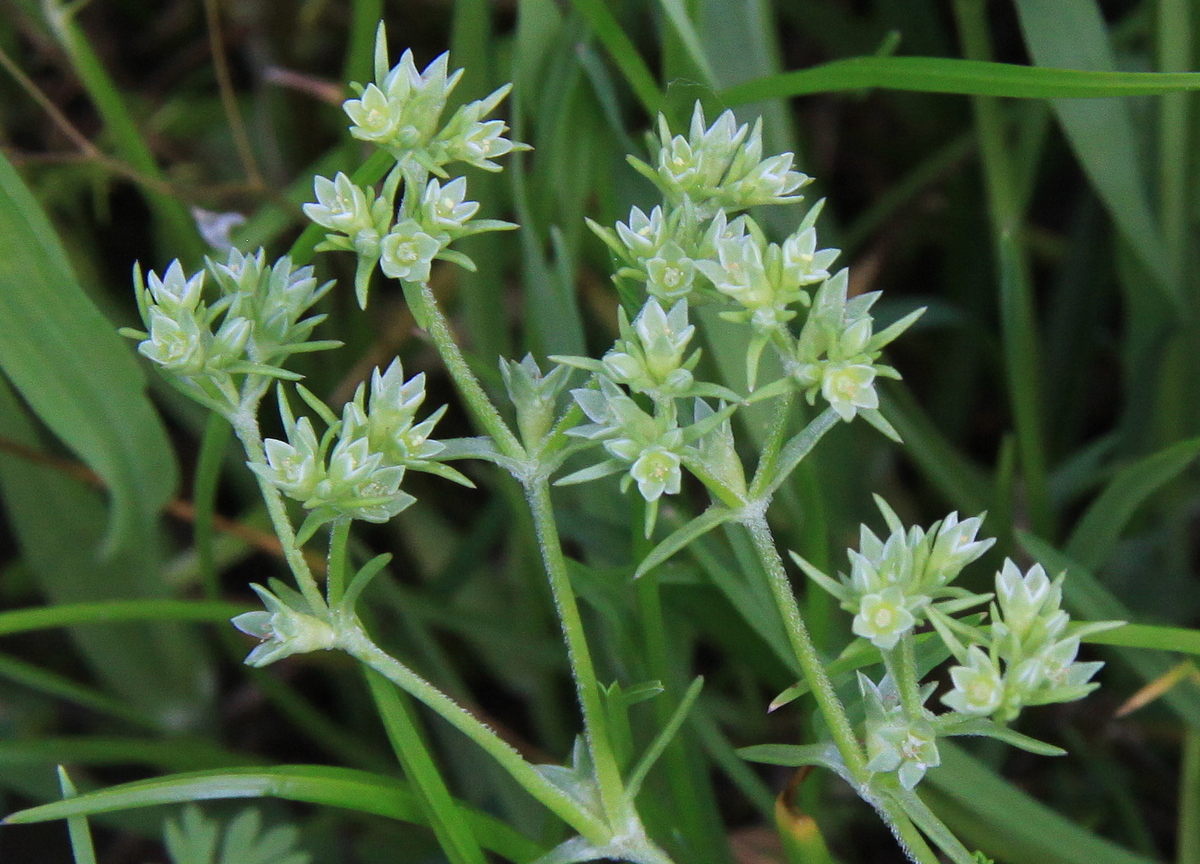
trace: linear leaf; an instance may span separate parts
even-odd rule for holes
[[[1163,238],[1152,211],[1150,195],[1138,157],[1132,118],[1126,103],[1117,99],[1055,100],[1052,104],[1060,124],[1081,165],[1119,230],[1123,233],[1140,260],[1165,288],[1169,285]],[[1061,69],[1082,69],[1112,73],[1116,67],[1104,20],[1094,0],[1017,0],[1016,5],[1027,48],[1037,66]]]
[[[1063,98],[1149,95],[1200,89],[1200,73],[1099,72],[1070,69],[1050,69],[995,62],[927,57],[857,57],[834,61],[805,69],[765,77],[732,87],[718,94],[724,103],[737,104],[765,99],[872,88],[954,94],[1025,98]]]
[[[252,608],[244,605],[224,602],[159,599],[148,599],[64,604],[55,606],[21,609],[0,613],[0,635],[79,624],[98,624],[133,621],[167,620],[222,623]]]
[[[1200,630],[1187,628],[1136,624],[1128,624],[1116,630],[1083,636],[1082,642],[1130,648],[1152,649],[1200,655]]]
[[[959,747],[943,739],[938,745],[942,765],[930,771],[920,790],[934,811],[968,842],[1009,864],[1154,864],[1151,860],[1135,854],[1090,832],[1037,801],[994,773]]]
[[[1200,455],[1200,436],[1174,444],[1127,467],[1118,473],[1103,492],[1091,505],[1076,525],[1065,548],[1067,554],[1085,568],[1095,569],[1109,559],[1112,551],[1131,518],[1148,497],[1175,478]]]
[[[139,807],[204,800],[271,797],[344,808],[423,825],[425,820],[413,791],[403,781],[355,769],[320,766],[294,765],[264,769],[254,768],[193,772],[134,782],[23,810],[4,818],[5,824],[24,824]],[[536,859],[545,850],[488,815],[462,806],[464,818],[483,846],[518,864]]]

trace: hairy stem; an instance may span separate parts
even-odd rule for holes
[[[420,296],[426,307],[425,311],[428,317],[428,331],[459,392],[472,416],[494,441],[501,453],[509,458],[523,460],[526,455],[522,446],[490,400],[470,368],[457,343],[429,285],[425,283],[421,287]]]
[[[592,843],[603,845],[608,842],[610,832],[604,822],[584,810],[544,777],[510,745],[501,739],[497,733],[402,663],[378,647],[358,625],[340,628],[338,646],[426,705],[485,750],[528,792]]]
[[[835,744],[851,776],[860,786],[868,779],[863,752],[851,726],[844,707],[836,694],[803,620],[788,577],[765,516],[759,515],[745,521],[756,552],[767,574],[770,589],[784,622],[788,638],[804,676],[830,729]]]
[[[285,558],[303,595],[315,613],[325,607],[324,599],[302,551],[297,543],[294,529],[286,510],[286,506],[279,489],[254,472],[275,532],[280,542]],[[251,464],[267,465],[255,409],[254,411],[244,402],[237,412],[229,417],[235,433],[241,442]]]
[[[526,486],[526,493],[534,523],[542,556],[567,646],[569,662],[583,716],[585,738],[596,773],[602,805],[611,824],[618,825],[627,822],[629,805],[612,746],[598,680],[594,669],[579,610],[570,582],[553,512],[548,481],[540,475]]]

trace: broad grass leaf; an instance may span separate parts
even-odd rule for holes
[[[138,545],[177,486],[178,470],[166,433],[145,392],[145,381],[131,351],[84,293],[48,220],[9,162],[0,154],[0,368],[43,423],[105,481],[112,502],[107,550]]]

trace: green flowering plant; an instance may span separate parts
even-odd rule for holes
[[[361,383],[338,415],[285,367],[292,354],[336,347],[309,337],[324,317],[307,313],[332,288],[286,257],[268,266],[264,253],[232,252],[189,277],[177,261],[161,276],[135,271],[135,292],[146,330],[126,332],[174,386],[227,419],[241,442],[297,586],[253,586],[265,608],[236,616],[233,626],[260,640],[245,659],[253,667],[316,651],[342,650],[387,683],[410,694],[470,739],[574,833],[541,860],[545,864],[614,859],[644,864],[670,864],[669,838],[656,836],[642,820],[637,799],[647,774],[678,732],[700,692],[700,678],[679,698],[641,754],[618,727],[632,694],[599,681],[551,501],[551,485],[573,485],[619,474],[622,490],[640,497],[648,550],[635,570],[639,578],[718,526],[742,533],[786,631],[788,646],[822,717],[823,741],[796,747],[794,763],[829,767],[877,809],[915,862],[934,864],[922,831],[955,862],[977,861],[912,791],[939,761],[939,737],[986,734],[1042,754],[1060,751],[1006,728],[1023,707],[1086,696],[1100,664],[1076,660],[1081,636],[1113,624],[1072,625],[1061,605],[1061,584],[1036,567],[1023,575],[1006,560],[993,595],[977,595],[951,583],[995,541],[977,538],[984,518],[949,516],[928,528],[909,527],[879,498],[890,533],[885,540],[864,527],[848,573],[833,579],[797,555],[797,565],[853,615],[852,631],[884,667],[882,678],[858,674],[859,706],[846,706],[810,637],[766,516],[776,493],[829,430],[860,417],[892,439],[900,437],[880,411],[877,380],[900,377],[881,352],[921,317],[920,308],[877,331],[872,312],[878,292],[850,296],[848,270],[831,270],[840,251],[821,247],[816,228],[823,200],[806,209],[796,229],[776,243],[748,209],[796,205],[811,178],[793,169],[793,153],[763,156],[762,123],[742,124],[727,110],[709,126],[698,103],[685,138],[659,116],[650,161],[629,157],[662,197],[648,213],[636,207],[612,228],[588,223],[613,254],[617,286],[630,307],[617,310],[617,340],[601,357],[552,356],[546,371],[532,355],[499,363],[507,404],[496,402],[467,361],[428,283],[439,262],[476,266],[452,244],[469,235],[517,226],[476,216],[481,209],[452,165],[499,171],[498,158],[525,149],[492,114],[510,89],[506,86],[443,117],[460,76],[444,54],[420,71],[407,51],[391,66],[382,24],[375,43],[374,79],[343,104],[351,136],[376,148],[390,163],[377,188],[343,174],[317,178],[304,214],[325,233],[316,250],[355,255],[354,297],[365,309],[376,273],[399,282],[413,316],[441,357],[480,435],[441,441],[432,437],[445,405],[421,417],[426,395],[424,374],[406,379],[399,358]],[[563,638],[583,724],[567,765],[533,764],[480,719],[374,642],[356,608],[363,590],[389,561],[382,555],[351,572],[349,542],[353,522],[385,523],[417,501],[402,485],[411,470],[472,487],[474,483],[448,461],[484,461],[508,473],[525,495]],[[744,331],[747,347],[742,388],[702,378],[700,308]],[[915,648],[919,628],[929,626],[956,661],[941,715],[927,707],[934,686],[921,682]],[[451,798],[404,710],[390,713],[390,733],[406,766],[420,763],[426,805]],[[753,403],[767,403],[775,416],[764,442],[744,441],[738,415]],[[300,547],[326,531],[329,551],[323,586]],[[264,439],[258,415],[273,385],[284,437]],[[687,518],[689,475],[709,499],[703,513]],[[658,530],[659,504],[672,495],[678,503],[673,531]],[[438,834],[458,861],[464,841],[453,820]],[[289,392],[300,398],[313,415],[296,416]],[[989,625],[975,609],[992,599]],[[378,701],[396,697],[392,690],[372,689]]]

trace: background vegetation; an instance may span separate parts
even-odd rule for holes
[[[471,177],[473,193],[522,231],[471,239],[478,274],[439,268],[433,278],[483,379],[498,388],[496,357],[604,351],[616,332],[608,251],[584,228],[584,215],[610,225],[652,192],[624,160],[659,109],[679,124],[694,100],[766,119],[767,153],[791,149],[828,203],[819,226],[824,244],[841,247],[856,291],[881,289],[884,324],[923,304],[930,311],[890,352],[905,383],[886,386],[885,414],[906,439],[898,448],[863,424],[837,428],[780,497],[773,515],[784,543],[827,571],[841,566],[863,520],[879,528],[870,495],[881,491],[910,523],[989,511],[985,532],[1000,539],[968,587],[983,589],[1004,554],[1068,569],[1067,604],[1074,616],[1186,628],[1200,623],[1196,560],[1200,282],[1195,265],[1197,119],[1189,93],[1068,101],[1060,79],[966,81],[851,64],[805,79],[763,77],[844,58],[892,54],[1097,70],[1190,70],[1200,22],[1187,0],[953,0],[622,0],[202,2],[0,0],[0,604],[0,654],[0,791],[6,812],[60,797],[52,766],[65,762],[81,791],[182,770],[257,767],[268,795],[341,807],[258,801],[267,824],[294,823],[316,861],[439,861],[438,845],[414,804],[375,817],[397,794],[264,770],[275,763],[337,765],[399,776],[364,682],[344,655],[306,655],[260,672],[239,665],[249,645],[223,622],[251,602],[246,586],[282,569],[257,493],[222,429],[155,377],[146,378],[158,415],[141,395],[142,375],[114,327],[135,323],[130,267],[198,266],[205,249],[190,208],[246,214],[235,242],[282,254],[300,233],[314,175],[357,168],[364,151],[345,134],[344,80],[367,80],[376,21],[424,64],[445,49],[467,72],[455,98],[474,99],[512,79],[509,125],[534,147],[501,175]],[[563,492],[557,503],[603,676],[629,694],[629,741],[642,741],[671,711],[663,699],[636,704],[638,683],[659,679],[676,696],[697,670],[708,676],[703,696],[644,797],[650,829],[701,862],[822,861],[807,818],[814,815],[837,861],[902,860],[881,823],[835,779],[760,771],[735,755],[736,746],[800,740],[810,722],[803,701],[768,715],[764,706],[795,681],[781,630],[748,570],[756,566],[737,536],[714,535],[637,584],[641,513],[611,482]],[[969,843],[1010,864],[1200,862],[1200,673],[1182,656],[1200,651],[1198,631],[1140,627],[1105,635],[1103,689],[1084,702],[1027,712],[1022,729],[1071,750],[1056,761],[990,746],[950,748],[923,788],[930,803]],[[369,591],[375,629],[388,648],[484,715],[525,752],[562,762],[577,728],[553,612],[516,487],[478,467],[479,494],[410,475],[421,504],[363,537],[361,553],[394,552],[392,571]],[[454,401],[449,383],[396,293],[377,292],[370,317],[355,313],[350,256],[328,255],[320,266],[339,281],[318,337],[344,339],[347,348],[302,363],[308,386],[336,405],[393,354],[430,377],[431,402]],[[517,858],[559,840],[555,822],[443,723],[417,713],[457,795],[517,829]],[[109,813],[93,820],[102,861],[161,861],[162,807]],[[0,829],[0,857],[7,861],[70,861],[62,823]],[[820,646],[833,656],[848,640],[847,620],[820,591],[804,592],[805,610]],[[736,386],[745,348],[708,321],[706,358]],[[762,214],[781,236],[800,219],[800,207]],[[443,434],[470,434],[464,414],[452,405]],[[673,638],[663,645],[642,622],[661,613]]]

